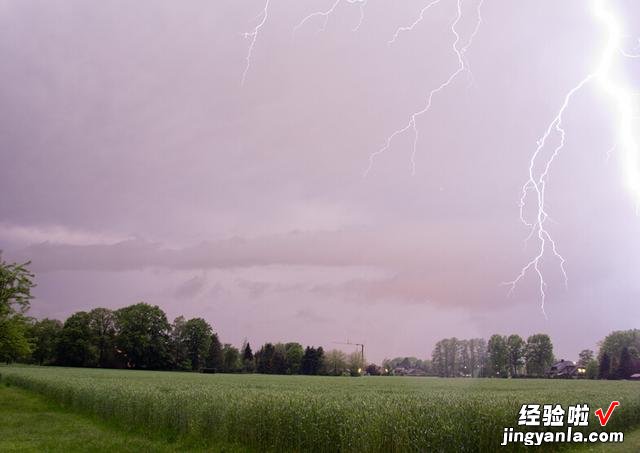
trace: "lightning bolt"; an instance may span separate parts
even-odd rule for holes
[[[549,174],[552,164],[564,147],[566,134],[562,124],[564,115],[574,95],[586,85],[596,80],[618,109],[619,117],[619,136],[615,146],[623,149],[627,186],[640,202],[640,181],[638,147],[633,134],[632,123],[633,113],[631,92],[612,76],[612,71],[616,55],[625,54],[621,47],[622,34],[620,25],[613,12],[608,7],[606,0],[593,0],[593,15],[602,24],[608,35],[606,44],[595,70],[568,91],[561,106],[538,142],[529,164],[529,177],[523,186],[520,202],[520,221],[531,229],[526,241],[537,235],[538,251],[522,269],[515,279],[507,283],[510,295],[531,270],[537,277],[541,310],[546,319],[545,303],[547,296],[547,286],[541,266],[548,249],[558,262],[566,287],[568,283],[564,257],[559,253],[555,242],[545,224],[549,218],[545,204],[545,193]],[[524,213],[530,193],[534,196],[536,214],[533,221],[528,221]],[[551,134],[558,135],[559,143],[545,160],[543,154]],[[543,170],[536,174],[535,169],[541,161]]]
[[[246,77],[251,65],[251,60],[254,48],[259,34],[267,19],[270,0],[266,0],[262,11],[257,18],[261,18],[261,19],[251,32],[247,32],[242,35],[246,38],[250,40],[250,42],[247,53],[245,59],[246,64],[241,78],[241,86],[244,86],[245,80],[246,82]]]
[[[369,164],[364,173],[365,178],[369,174],[377,157],[389,149],[393,140],[398,136],[410,130],[412,131],[414,140],[413,141],[411,159],[412,175],[415,175],[416,169],[416,161],[417,147],[419,135],[416,120],[421,116],[428,112],[431,108],[434,96],[450,86],[459,74],[468,69],[466,63],[465,54],[472,43],[479,29],[482,19],[480,13],[480,9],[482,5],[482,0],[477,4],[477,21],[472,33],[464,46],[460,46],[461,38],[456,28],[462,17],[462,0],[457,0],[456,16],[450,27],[451,31],[454,36],[452,48],[457,60],[457,68],[438,86],[430,91],[426,98],[425,104],[423,108],[412,113],[407,122],[402,128],[395,130],[392,134],[388,136],[383,146],[376,151],[370,154],[369,160]],[[422,9],[418,17],[411,25],[398,28],[389,43],[392,44],[398,39],[401,33],[413,30],[424,18],[426,12],[437,4],[442,0],[433,0]]]
[[[310,20],[317,17],[322,17],[323,19],[322,25],[318,31],[321,32],[325,30],[329,19],[343,0],[336,0],[328,10],[324,11],[317,11],[305,16],[293,29],[292,36],[295,36],[296,32]],[[354,32],[359,29],[364,19],[364,8],[369,0],[345,0],[347,3],[352,5],[357,4],[360,9],[360,16],[359,21],[352,30]]]

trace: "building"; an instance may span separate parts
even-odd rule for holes
[[[547,378],[560,378],[571,379],[580,378],[584,377],[586,370],[585,368],[576,364],[575,362],[562,359],[558,362],[552,365],[546,373]]]

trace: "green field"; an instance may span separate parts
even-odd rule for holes
[[[622,401],[606,429],[628,431],[640,425],[640,383],[612,381],[504,380],[383,377],[350,378],[248,375],[210,375],[206,374],[12,366],[0,368],[0,380],[37,392],[73,411],[106,421],[123,432],[147,434],[158,439],[212,447],[232,443],[254,450],[289,451],[492,451],[498,448],[504,426],[517,427],[518,408],[525,403],[590,404],[591,408],[606,407],[613,398]],[[588,431],[597,429],[592,414]]]

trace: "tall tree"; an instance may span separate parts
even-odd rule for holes
[[[255,353],[256,370],[258,373],[269,374],[274,374],[274,363],[275,348],[272,343],[266,343]]]
[[[224,371],[224,356],[221,343],[216,333],[212,333],[210,344],[206,359],[206,367],[216,372],[220,372]]]
[[[56,320],[45,318],[45,319],[35,322],[30,329],[30,335],[34,348],[32,353],[32,357],[35,362],[40,365],[46,365],[53,364],[56,359],[56,349],[59,338],[63,328],[62,322]]]
[[[97,365],[100,367],[116,367],[116,349],[115,345],[116,329],[116,321],[115,316],[112,310],[105,308],[97,308],[92,310],[88,314],[88,322],[92,337],[92,341],[98,352],[98,358]]]
[[[286,358],[287,374],[299,374],[304,354],[304,350],[301,344],[294,342],[290,342],[285,345]]]
[[[98,365],[99,353],[98,349],[95,344],[93,333],[90,324],[90,318],[87,312],[81,311],[73,314],[65,321],[57,343],[56,354],[57,360],[57,364],[65,366],[94,367]]]
[[[186,347],[187,356],[192,370],[197,371],[201,370],[205,366],[206,357],[211,345],[212,339],[212,328],[203,318],[194,318],[187,321],[184,326],[183,337],[183,342]]]
[[[286,351],[286,347],[283,343],[278,343],[274,345],[273,364],[273,374],[287,374],[288,369],[287,362]]]
[[[172,367],[177,370],[191,370],[191,365],[187,350],[185,327],[186,321],[184,316],[178,316],[171,325],[170,342],[170,351]]]
[[[342,351],[334,349],[327,352],[325,360],[325,369],[327,374],[335,376],[340,376],[348,369],[347,358],[346,354]]]
[[[254,372],[254,356],[252,352],[251,347],[249,342],[245,342],[245,343],[242,349],[242,356],[243,370],[246,372]]]
[[[640,329],[630,329],[632,330],[617,331],[611,332],[602,342],[600,346],[600,354],[607,353],[610,360],[610,368],[609,377],[613,378],[617,376],[617,372],[620,368],[623,350],[626,347],[630,356],[634,359],[640,359]]]
[[[365,362],[360,351],[355,351],[348,355],[348,366],[351,376],[360,376],[362,373],[365,366]]]
[[[594,361],[594,351],[589,349],[584,349],[579,353],[579,357],[578,364],[580,366],[586,367],[593,359]]]
[[[628,346],[626,346],[622,349],[619,363],[615,374],[617,379],[628,379],[634,372],[634,367],[632,358]]]
[[[521,375],[524,364],[525,349],[526,345],[525,341],[518,334],[512,334],[506,339],[506,344],[508,356],[509,372],[510,376],[515,377]]]
[[[115,311],[118,331],[117,346],[127,357],[129,366],[136,368],[149,369],[168,369],[171,363],[169,343],[170,327],[165,314],[158,306],[154,306],[144,303],[138,303]]]
[[[320,374],[323,369],[324,365],[324,351],[322,347],[314,348],[316,347],[307,347],[302,358],[301,369],[302,374],[313,375]]]
[[[238,349],[230,344],[225,344],[223,347],[224,364],[224,368],[225,372],[231,373],[239,371],[240,365],[240,353]]]
[[[509,352],[507,347],[507,343],[504,336],[493,334],[488,341],[487,353],[488,351],[488,359],[489,377],[507,377],[509,365]]]
[[[530,336],[527,340],[526,350],[525,354],[527,374],[530,376],[543,376],[552,364],[554,359],[552,342],[549,336],[545,334],[537,334]]]
[[[10,362],[26,356],[31,352],[31,345],[28,338],[29,329],[28,320],[25,315],[29,307],[32,298],[31,289],[35,286],[33,282],[34,275],[28,269],[29,262],[22,264],[10,264],[0,260],[0,360]]]

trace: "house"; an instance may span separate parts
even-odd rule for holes
[[[546,373],[547,378],[559,378],[572,379],[584,377],[586,371],[584,367],[578,365],[572,361],[562,359],[558,362],[552,365]]]

